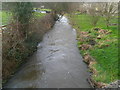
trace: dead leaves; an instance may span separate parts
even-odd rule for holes
[[[112,32],[107,30],[102,29],[97,32],[100,34],[110,34]]]
[[[79,32],[83,35],[87,35],[89,33],[87,32],[81,31],[83,32]]]
[[[110,34],[112,32],[110,31],[98,28],[97,28],[92,29],[96,31],[100,34]]]
[[[98,39],[102,39],[103,36],[102,35],[98,35],[97,38]]]
[[[97,45],[95,45],[99,48],[103,48],[108,47],[111,45],[109,43],[111,42],[108,40],[104,41],[99,41]]]
[[[87,32],[81,31],[77,31],[79,37],[89,37],[89,33]]]
[[[98,44],[98,48],[102,48],[109,47],[111,45],[102,43],[99,45]]]
[[[106,84],[104,83],[95,81],[92,77],[94,75],[94,76],[98,75],[98,71],[96,69],[93,65],[97,63],[95,60],[96,59],[94,59],[87,53],[86,53],[83,58],[84,58],[84,63],[85,61],[88,65],[88,66],[92,73],[92,76],[91,75],[89,79],[88,80],[88,81],[91,85],[93,87],[101,88],[106,86]]]
[[[91,78],[88,78],[88,82],[90,83],[92,87],[102,88],[106,86],[106,84],[104,83],[95,81],[92,77],[93,76],[97,76],[98,75],[98,71],[96,69],[93,65],[97,63],[93,57],[92,59],[92,55],[91,57],[88,53],[86,53],[83,58],[84,58],[84,62],[86,62],[87,63],[89,68],[92,73],[93,74],[89,77]]]
[[[79,48],[82,50],[87,50],[92,48],[92,46],[88,44],[82,44],[82,46],[81,44]]]
[[[88,64],[92,64],[90,63],[95,61],[87,52],[85,55],[84,53],[83,59],[84,57],[84,62],[86,62]]]
[[[92,79],[92,77],[88,78],[88,80],[89,84],[90,83],[93,88],[104,88],[107,84],[100,82],[96,82],[96,81]]]

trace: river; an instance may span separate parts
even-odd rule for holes
[[[57,21],[52,29],[44,35],[42,42],[39,43],[37,51],[35,52],[33,56],[31,56],[27,63],[22,66],[19,70],[8,82],[5,86],[5,88],[90,88],[90,86],[88,82],[87,81],[88,76],[89,78],[89,73],[87,67],[87,65],[83,62],[82,57],[80,54],[80,52],[77,46],[76,33],[76,32],[69,23],[68,19],[64,16],[58,21]]]

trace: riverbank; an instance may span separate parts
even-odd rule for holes
[[[52,14],[47,14],[43,16],[41,17],[43,18],[37,18],[39,17],[31,19],[31,24],[30,22],[28,29],[27,27],[28,34],[27,38],[23,38],[18,31],[18,25],[16,24],[7,25],[6,27],[2,29],[3,40],[2,44],[3,48],[2,53],[3,57],[2,66],[3,66],[2,71],[3,84],[7,82],[9,78],[11,78],[17,70],[23,63],[27,62],[26,60],[36,51],[38,43],[42,40],[43,35],[51,29],[55,22],[54,17]]]
[[[118,39],[118,30],[117,26],[118,24],[110,26],[108,30],[105,24],[104,19],[101,17],[96,27],[93,27],[91,24],[91,20],[89,15],[81,14],[79,15],[71,15],[70,17],[71,23],[76,30],[77,30],[77,34],[78,46],[80,48],[80,52],[82,55],[84,59],[84,60],[88,65],[90,69],[90,72],[92,72],[91,78],[88,80],[91,81],[93,83],[93,87],[98,87],[100,88],[106,86],[119,79],[118,74]],[[116,18],[115,17],[112,21],[111,19],[111,23],[118,23]]]

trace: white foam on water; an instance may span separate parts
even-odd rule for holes
[[[68,20],[64,15],[60,20],[60,22],[62,22],[68,24]]]

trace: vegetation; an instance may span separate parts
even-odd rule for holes
[[[0,11],[0,16],[2,16],[2,25],[4,25],[9,24],[9,23],[11,19],[12,13],[4,11]]]
[[[10,12],[2,10],[1,12],[0,10],[0,16],[2,16],[2,25],[6,25],[11,23],[12,21],[12,16],[13,18],[12,12]],[[33,15],[32,19],[33,18],[39,19],[45,16],[47,14],[36,12],[34,12]]]
[[[16,71],[16,67],[17,69],[25,60],[28,57],[36,50],[37,44],[41,41],[44,34],[54,25],[55,21],[59,19],[58,14],[63,15],[66,13],[69,13],[69,17],[73,26],[77,31],[77,34],[78,46],[83,57],[85,62],[87,63],[90,68],[90,70],[93,74],[92,75],[92,79],[97,82],[107,83],[107,84],[117,80],[120,79],[120,77],[119,73],[120,69],[118,69],[118,26],[117,28],[118,22],[118,17],[116,16],[117,12],[117,4],[115,3],[63,3],[65,2],[57,3],[47,3],[49,2],[41,3],[34,3],[34,6],[32,3],[28,2],[13,2],[9,3],[3,3],[3,9],[4,9],[0,14],[2,14],[2,25],[8,25],[1,31],[3,31],[2,36],[3,34],[3,43],[2,41],[3,51],[2,53],[3,57],[3,74],[2,72],[3,78],[3,83],[5,83],[10,76],[12,74]],[[41,13],[32,11],[35,9],[42,11],[48,11],[49,13],[50,14]],[[41,9],[43,8],[39,6],[43,4],[43,5],[50,9]],[[11,24],[9,25],[6,24]]]
[[[25,23],[29,23],[29,21],[32,16],[32,12],[33,8],[32,3],[28,2],[24,3],[26,2],[16,2],[14,8],[13,7],[13,12],[14,20],[18,20],[17,21],[23,24]]]
[[[38,19],[41,18],[47,14],[44,13],[34,12],[34,18]]]
[[[25,7],[23,8],[23,6],[27,4],[26,2],[21,3],[17,3],[18,7],[13,7],[13,12],[11,11],[12,13],[10,17],[4,10],[3,12],[2,10],[2,14],[5,14],[6,16],[7,17],[3,16],[3,20],[7,20],[9,16],[10,18],[11,17],[10,21],[14,20],[13,21],[13,22],[6,21],[5,24],[10,23],[10,25],[8,25],[4,28],[2,29],[3,33],[2,32],[3,37],[2,38],[3,42],[2,43],[3,47],[2,50],[3,50],[2,54],[3,58],[2,63],[3,67],[2,71],[3,71],[2,75],[3,83],[5,83],[17,69],[21,64],[25,62],[28,57],[33,54],[34,51],[36,51],[37,46],[40,41],[41,41],[43,36],[54,24],[54,16],[53,16],[50,14],[43,14],[35,12],[33,14],[31,7],[29,2],[28,6],[30,7]],[[22,36],[22,34],[27,34],[27,37]],[[19,8],[20,10],[20,11],[16,11],[16,8]],[[26,10],[25,11],[21,11],[22,8]],[[18,4],[22,4],[19,6]],[[26,27],[27,24],[27,29]]]
[[[118,47],[118,30],[117,25],[109,26],[109,29],[107,28],[106,23],[104,19],[105,19],[104,17],[100,17],[100,18],[97,24],[96,25],[96,29],[91,23],[91,16],[89,15],[83,14],[79,14],[81,15],[72,15],[71,18],[70,18],[73,24],[74,28],[76,28],[78,33],[78,46],[81,50],[82,55],[85,56],[85,54],[89,54],[95,59],[97,63],[92,66],[92,67],[96,69],[97,73],[98,74],[93,74],[92,78],[96,81],[99,82],[108,83],[112,82],[116,80],[118,80]],[[112,19],[110,23],[115,23],[117,24],[118,22],[116,18],[116,17]],[[79,39],[82,37],[84,40]],[[81,36],[83,35],[83,37]],[[82,32],[82,35],[81,34]],[[85,45],[87,46],[84,46]]]

